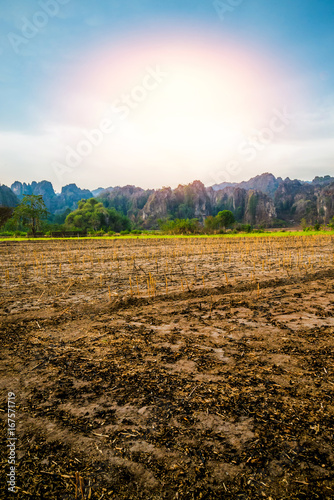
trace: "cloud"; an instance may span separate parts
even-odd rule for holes
[[[19,180],[29,182],[36,180],[48,179],[50,173],[47,166],[50,160],[50,154],[57,150],[57,139],[52,135],[43,134],[37,135],[22,133],[10,132],[4,133],[3,131],[0,135],[0,156],[2,160],[1,171],[1,178],[3,183],[9,185],[15,180]]]

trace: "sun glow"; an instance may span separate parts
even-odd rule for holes
[[[113,165],[123,166],[133,172],[147,164],[161,166],[172,163],[174,169],[182,169],[198,165],[218,165],[229,155],[249,130],[263,126],[265,118],[271,108],[278,104],[274,84],[275,74],[268,61],[261,60],[233,46],[225,47],[209,36],[204,40],[193,33],[171,40],[161,35],[153,39],[141,36],[126,42],[87,53],[84,64],[72,77],[70,97],[66,102],[68,123],[79,131],[93,129],[104,119],[109,119],[113,124],[113,132],[94,153],[94,161],[107,168]]]

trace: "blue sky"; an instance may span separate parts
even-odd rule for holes
[[[316,175],[334,174],[334,80],[334,2],[321,0],[229,0],[217,2],[202,0],[155,1],[21,0],[0,1],[0,182],[9,185],[14,181],[51,180],[57,190],[71,182],[92,189],[98,186],[134,184],[146,187],[175,186],[198,178],[208,185],[229,180],[235,182],[268,171],[284,177],[310,179]],[[123,102],[129,94],[132,101]]]

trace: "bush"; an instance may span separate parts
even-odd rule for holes
[[[120,235],[129,235],[130,233],[130,231],[126,230],[124,230],[120,232]]]
[[[88,231],[87,229],[87,234],[94,237],[100,237],[105,235],[105,232],[103,230],[95,231],[91,229],[89,229]],[[83,231],[79,230],[74,231],[78,233],[78,234],[83,233],[81,232]]]
[[[159,218],[158,223],[162,231],[167,234],[199,234],[201,229],[199,224],[198,219],[186,219],[164,220],[160,220]],[[151,234],[155,234],[153,231]]]
[[[253,228],[251,224],[241,224],[240,227],[242,232],[251,233]]]
[[[131,234],[138,235],[142,234],[142,231],[140,230],[133,230],[132,229]]]
[[[272,225],[273,228],[282,228],[287,227],[287,225],[286,221],[279,219],[274,219]]]
[[[14,236],[14,232],[6,231],[2,231],[1,233],[0,231],[0,236],[6,237],[10,237]]]

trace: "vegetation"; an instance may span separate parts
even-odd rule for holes
[[[333,231],[334,229],[334,216],[333,216],[329,224],[328,223],[328,227],[330,227]]]
[[[203,234],[201,233],[211,234],[217,232],[221,228],[225,229],[230,226],[235,222],[235,218],[232,212],[228,210],[225,210],[218,213],[215,217],[209,215],[205,220],[204,225],[200,224],[197,218],[188,219],[181,219],[177,218],[174,220],[160,220],[158,221],[160,229],[166,234],[185,234],[183,235],[192,234]]]
[[[6,206],[0,206],[0,227],[1,227],[12,217],[14,209],[10,207]]]
[[[113,206],[108,206],[108,200],[101,201],[97,198],[83,199],[78,202],[78,208],[72,211],[68,208],[61,213],[53,214],[48,214],[42,196],[30,195],[25,196],[22,201],[16,208],[0,207],[0,226],[2,230],[1,235],[7,237],[25,237],[28,231],[34,236],[63,237],[77,237],[78,235],[99,237],[118,236],[126,237],[148,235],[163,235],[180,236],[224,234],[231,235],[239,233],[246,234],[265,233],[265,225],[243,224],[238,221],[237,213],[227,209],[221,210],[214,216],[209,214],[202,223],[197,218],[186,215],[195,213],[193,196],[190,189],[185,189],[183,203],[175,205],[171,210],[167,219],[155,220],[154,224],[159,230],[144,230],[138,222],[134,208],[124,206],[125,197],[115,196],[120,212]],[[303,231],[323,232],[326,228],[316,221],[313,226],[309,226],[305,217],[301,221]],[[249,210],[251,217],[256,209],[257,198],[254,192],[251,197]],[[286,226],[286,222],[275,218],[273,227],[281,228]],[[334,216],[326,229],[334,229]],[[185,217],[173,217],[174,213],[183,214]],[[131,218],[123,213],[128,212],[132,210]],[[144,194],[140,200],[140,204],[145,203]],[[281,235],[277,231],[275,235]]]
[[[36,236],[38,229],[41,228],[43,219],[46,219],[48,213],[41,195],[26,195],[22,200],[20,204],[15,208],[12,217],[12,221],[17,227],[24,226],[28,228],[31,232],[34,237]]]
[[[282,228],[301,224],[305,230],[318,225],[327,225],[333,214],[334,178],[329,176],[318,177],[311,183],[287,179],[283,181],[268,173],[256,177],[245,183],[235,184],[224,190],[206,188],[202,182],[195,181],[187,185],[180,185],[174,189],[167,187],[156,190],[145,190],[131,185],[114,187],[94,192],[97,196],[95,200],[102,203],[104,208],[108,210],[112,209],[131,220],[131,228],[126,229],[123,223],[120,230],[158,230],[158,217],[162,218],[166,221],[190,221],[198,217],[200,233],[214,234],[228,229],[237,230],[243,224],[275,228]],[[91,191],[79,189],[74,183],[64,187],[59,195],[55,194],[51,182],[43,181],[39,183],[34,182],[28,185],[17,182],[12,186],[19,197],[24,194],[41,194],[49,212],[47,229],[45,224],[40,225],[43,231],[65,230],[65,222],[68,215],[77,209],[80,200],[93,198]],[[84,226],[86,231],[111,231],[109,223],[99,214],[91,223],[77,217],[77,225],[72,227]],[[7,186],[0,186],[0,205],[14,207],[19,203],[19,199]],[[217,214],[227,211],[233,213],[237,225],[216,221]],[[184,235],[193,230],[188,224],[182,223]],[[18,227],[9,224],[3,229],[12,231]],[[4,225],[5,221],[0,219],[0,224]]]
[[[93,198],[86,200],[81,200],[78,204],[78,209],[75,210],[68,215],[65,220],[65,227],[69,229],[90,230],[97,231],[101,230],[106,231],[114,231],[118,232],[131,230],[131,222],[128,217],[116,211],[116,208],[105,208],[102,203]]]
[[[174,220],[166,221],[159,220],[159,225],[162,231],[167,234],[198,234],[200,231],[200,227],[198,219],[178,219]]]
[[[218,226],[218,227],[222,227],[225,229],[230,226],[235,222],[235,218],[232,212],[228,210],[224,210],[219,212],[215,218],[217,220]]]

